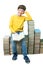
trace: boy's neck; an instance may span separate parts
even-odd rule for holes
[[[17,16],[21,16],[23,15],[18,15],[17,13]]]
[[[19,15],[17,12],[17,16],[21,16],[23,15]]]

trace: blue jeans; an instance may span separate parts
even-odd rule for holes
[[[24,37],[21,41],[21,42],[22,54],[25,56],[27,56],[27,49],[25,39]],[[11,38],[12,50],[13,54],[16,53],[17,53],[16,41],[13,41],[12,38],[11,36]],[[16,32],[19,34],[20,34],[20,32]]]

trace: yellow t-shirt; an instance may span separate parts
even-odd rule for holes
[[[30,21],[28,20],[32,20],[32,18],[27,11],[26,13],[25,11],[26,16],[21,16],[15,15],[11,16],[10,23],[9,27],[12,33],[14,33],[18,31],[23,31],[23,24],[26,20]]]

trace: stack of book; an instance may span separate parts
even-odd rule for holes
[[[34,21],[28,21],[28,52],[29,54],[33,54],[33,50],[34,40]]]
[[[9,49],[11,55],[12,53],[12,43],[10,41],[9,46],[10,44],[10,51]]]
[[[9,43],[9,36],[5,36],[3,40],[3,44],[4,50],[4,54],[9,54],[10,53],[9,48],[10,50]]]
[[[35,29],[34,32],[34,54],[39,54],[40,50],[40,30],[39,29]]]
[[[32,53],[36,54],[39,53],[43,53],[43,40],[40,41],[40,30],[38,29],[34,29],[34,21],[33,20],[31,21],[27,21],[28,25],[28,35],[25,35],[25,39],[27,50],[28,55],[29,54],[34,54]],[[4,43],[3,47],[4,45],[4,54],[12,54],[12,45],[11,44],[13,43],[10,42],[11,40],[9,36],[5,36],[3,40],[3,45]],[[22,41],[18,41],[16,44],[17,46],[17,50],[18,54],[21,54],[22,53],[21,42]]]
[[[43,53],[43,39],[40,39],[40,53]]]

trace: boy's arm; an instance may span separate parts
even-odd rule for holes
[[[13,26],[13,16],[12,18],[11,16],[10,21],[9,27],[12,33],[14,33]]]
[[[32,20],[32,18],[28,12],[26,10],[25,15],[26,13],[25,20]]]

